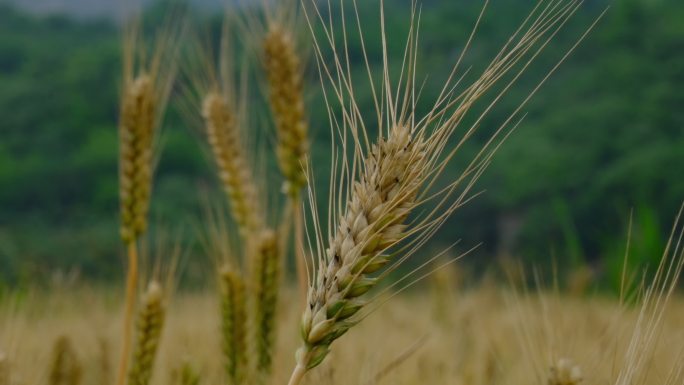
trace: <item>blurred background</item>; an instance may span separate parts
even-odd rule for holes
[[[609,4],[611,9],[581,45],[526,107],[527,117],[501,149],[475,190],[484,192],[455,215],[434,238],[424,253],[435,253],[461,238],[465,249],[482,242],[481,246],[460,263],[474,271],[484,271],[496,261],[516,258],[541,267],[557,266],[594,271],[608,287],[617,284],[626,246],[630,215],[633,220],[629,263],[636,267],[655,263],[661,256],[671,224],[684,197],[684,5],[680,0],[588,0],[528,73],[483,123],[483,132],[463,152],[471,154],[486,137],[487,129],[506,117]],[[119,24],[125,12],[119,2],[103,0],[0,0],[0,287],[20,287],[67,277],[94,282],[121,282],[123,261],[118,231],[117,124],[121,39]],[[155,183],[152,220],[175,230],[188,251],[184,268],[188,282],[201,280],[205,259],[195,240],[206,196],[222,199],[210,160],[205,155],[198,136],[172,105],[165,123],[164,146]],[[427,76],[424,100],[434,98],[464,44],[482,5],[480,1],[422,0],[420,71]],[[502,0],[491,2],[465,64],[477,69],[495,54],[533,6],[534,1]],[[325,192],[330,159],[328,117],[322,103],[314,59],[309,60],[306,90],[310,103],[312,159]],[[390,50],[400,57],[409,20],[410,1],[387,1],[386,13]],[[189,15],[205,29],[218,34],[222,18],[220,0],[193,0],[187,7]],[[359,6],[372,65],[380,63],[377,3],[371,0]],[[145,20],[162,20],[166,2],[145,2]],[[356,88],[362,105],[372,112],[368,89]],[[352,47],[352,60],[359,63],[358,77],[364,77],[359,47]],[[450,168],[446,175],[457,176],[460,169]]]

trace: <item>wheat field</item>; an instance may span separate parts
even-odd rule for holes
[[[445,258],[451,251],[425,252],[432,236],[478,193],[475,187],[499,148],[524,120],[526,104],[591,32],[603,15],[600,11],[560,57],[552,60],[511,110],[483,134],[479,130],[491,112],[584,3],[576,0],[539,0],[483,69],[464,68],[468,50],[477,44],[478,17],[448,76],[425,110],[421,101],[420,4],[412,0],[407,34],[401,52],[390,52],[383,10],[385,3],[379,0],[381,68],[370,68],[361,24],[346,24],[358,10],[355,2],[292,1],[264,2],[263,7],[240,15],[226,14],[219,40],[206,43],[183,17],[172,13],[153,34],[136,18],[124,23],[118,139],[121,248],[126,257],[126,274],[119,287],[90,286],[86,283],[5,295],[0,312],[0,385],[46,384],[51,385],[345,384],[564,385],[684,385],[684,301],[677,289],[684,264],[684,231],[679,212],[659,264],[647,272],[625,270],[619,294],[594,289],[590,277],[562,288],[555,285],[531,284],[512,262],[467,285],[460,283],[458,266],[472,248],[455,258]],[[148,234],[157,160],[162,151],[165,110],[174,102],[205,149],[226,202],[207,205],[197,238],[212,265],[200,290],[177,287],[182,268],[180,246]],[[309,61],[315,64],[330,121],[332,166],[323,192],[316,186],[304,79]],[[257,77],[272,128],[267,146],[256,147],[248,95],[251,76]],[[349,60],[348,36],[353,28],[364,60],[359,69],[370,84],[366,99],[357,96],[355,63]],[[257,153],[267,150],[281,175],[275,183],[263,170],[269,165]],[[485,135],[477,152],[461,154],[464,143]],[[232,50],[236,37],[249,47],[243,51]],[[237,53],[254,56],[243,65]],[[344,35],[342,46],[335,44],[336,33]],[[150,252],[149,244],[168,243]],[[165,253],[161,263],[154,254]]]
[[[510,289],[487,281],[472,288],[442,287],[443,292],[422,288],[393,299],[340,342],[326,363],[311,374],[310,384],[462,384],[467,385],[504,384],[682,384],[684,301],[678,297],[673,299],[653,335],[640,341],[635,352],[629,352],[629,345],[647,331],[646,325],[637,325],[640,307],[635,304],[620,306],[616,299],[592,295],[578,296],[541,291],[515,295]],[[110,385],[119,344],[120,301],[115,298],[119,292],[65,289],[28,296],[22,303],[4,304],[2,311],[3,326],[0,337],[4,344],[3,379],[10,384],[80,383]],[[169,303],[168,319],[151,384],[182,384],[180,373],[188,365],[204,385],[226,383],[219,340],[219,300],[213,292],[177,294]],[[297,309],[288,305],[295,292],[289,292],[282,304],[278,333],[281,337],[276,350],[273,383],[286,383],[294,360],[293,352],[298,343],[298,336],[292,333],[298,322]],[[82,378],[80,382],[49,382],[55,359],[55,343],[62,335],[70,341]],[[552,370],[569,370],[576,366],[583,381],[553,380]],[[624,377],[634,369],[631,379]]]

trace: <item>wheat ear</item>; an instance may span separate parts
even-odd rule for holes
[[[246,307],[245,286],[241,274],[226,265],[219,272],[221,300],[221,322],[222,346],[225,363],[224,367],[231,384],[238,385],[245,383],[248,367],[247,336],[247,316]]]
[[[141,74],[130,82],[124,85],[119,129],[120,149],[119,160],[121,228],[121,236],[126,244],[134,242],[147,229],[147,214],[150,198],[152,174],[152,165],[155,119],[157,106],[154,87],[150,76],[146,74]]]
[[[233,216],[240,229],[241,234],[246,237],[263,227],[263,218],[258,204],[257,189],[248,166],[238,132],[237,120],[234,112],[224,97],[218,92],[210,92],[203,99],[202,113],[205,123],[207,136],[218,168],[221,181],[230,201]]]
[[[271,372],[273,350],[275,337],[276,319],[281,268],[280,250],[275,232],[271,230],[264,230],[259,236],[254,256],[253,281],[253,326],[252,330],[257,359],[256,366],[260,374],[267,375]]]
[[[128,376],[130,385],[149,385],[163,326],[165,314],[165,309],[163,292],[161,284],[152,280],[142,298],[141,306],[136,327],[137,335],[131,368]]]
[[[49,385],[77,385],[81,383],[82,375],[82,367],[75,353],[72,345],[69,339],[65,336],[61,336],[55,341],[52,360],[49,377]]]
[[[121,237],[127,246],[128,264],[125,303],[124,324],[118,384],[123,385],[124,375],[127,369],[130,346],[136,287],[138,276],[138,254],[136,241],[146,230],[152,180],[152,164],[155,121],[157,106],[155,91],[151,76],[142,74],[124,84],[119,127],[119,183],[121,226]]]
[[[304,372],[320,364],[327,354],[331,343],[345,333],[356,321],[353,316],[364,306],[365,301],[359,297],[376,285],[377,279],[368,276],[389,263],[389,256],[383,255],[383,251],[405,237],[406,226],[404,222],[415,203],[423,177],[425,154],[425,146],[421,137],[414,138],[406,127],[400,126],[392,130],[388,138],[380,141],[366,158],[362,175],[359,181],[354,184],[352,194],[329,247],[326,252],[328,263],[319,265],[317,280],[309,289],[307,306],[301,321],[301,331],[304,343],[296,355],[298,370]]]
[[[286,28],[274,23],[270,25],[269,30],[263,42],[265,69],[270,92],[269,101],[276,125],[277,139],[277,152],[278,164],[286,180],[284,191],[293,196],[298,196],[301,189],[306,183],[306,179],[303,166],[308,151],[307,124],[305,117],[302,84],[302,69],[292,35]]]

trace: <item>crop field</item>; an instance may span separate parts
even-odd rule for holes
[[[493,24],[488,15],[496,2],[452,8],[433,1],[266,1],[228,3],[208,15],[194,10],[193,2],[167,2],[130,8],[102,36],[93,37],[120,50],[115,75],[105,71],[112,61],[88,54],[78,55],[65,89],[87,105],[81,109],[59,109],[87,127],[99,110],[117,126],[76,149],[75,156],[96,161],[107,176],[92,192],[101,206],[76,196],[102,176],[85,162],[54,159],[42,171],[56,182],[35,184],[14,170],[42,158],[3,157],[21,147],[22,132],[15,130],[0,147],[0,160],[17,167],[0,165],[0,175],[18,190],[28,183],[30,194],[5,193],[8,220],[0,221],[0,385],[401,384],[508,385],[684,385],[684,301],[679,280],[684,266],[684,212],[681,168],[684,146],[675,107],[682,94],[668,89],[678,74],[677,23],[661,23],[663,42],[643,45],[663,63],[662,73],[653,74],[640,114],[626,118],[631,103],[591,102],[591,92],[566,95],[561,84],[590,88],[592,82],[573,80],[584,71],[577,61],[566,76],[563,68],[610,16],[610,7],[578,0],[538,0]],[[28,83],[15,74],[28,59],[21,49],[40,43],[13,43],[12,37],[0,41],[0,69],[18,96]],[[584,102],[636,125],[614,132],[606,121],[607,140],[572,139],[576,132],[587,134],[605,127],[581,123],[596,113],[561,113]],[[96,107],[97,100],[115,92],[100,84],[101,92],[81,94],[79,78],[102,70],[116,79],[118,95],[113,103]],[[539,128],[542,115],[551,129],[576,118],[576,127],[544,137],[538,131],[516,139],[528,123]],[[81,140],[60,122],[52,134],[37,137],[36,146]],[[47,17],[34,23],[35,30],[68,31],[69,19]],[[568,101],[558,107],[534,102],[548,85]],[[168,179],[169,170],[193,170],[199,157],[207,168],[194,179]],[[462,10],[471,18],[455,27],[439,10]],[[20,30],[31,18],[15,13],[7,31]],[[602,165],[621,150],[634,153],[625,163]],[[605,32],[601,38],[617,47],[629,39]],[[662,127],[661,138],[645,146],[651,127]],[[459,33],[458,43],[444,49],[447,31]],[[625,212],[622,221],[598,218],[610,212]],[[563,150],[572,164],[553,169]],[[624,7],[614,12],[627,18],[642,14]],[[599,78],[619,77],[621,71],[601,69]],[[580,167],[601,177],[578,178]],[[498,189],[492,201],[485,198],[488,188]],[[521,245],[528,241],[541,247],[539,252]],[[497,161],[510,143],[518,147]],[[46,70],[39,66],[27,71],[37,76]],[[653,5],[643,11],[668,13]],[[638,206],[625,209],[638,194]],[[423,29],[432,33],[423,46]],[[566,148],[550,145],[553,136]],[[605,146],[593,153],[597,141]]]

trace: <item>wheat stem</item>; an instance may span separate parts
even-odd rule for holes
[[[297,281],[301,298],[306,299],[308,285],[307,268],[305,259],[306,257],[304,249],[304,221],[301,204],[301,200],[297,198],[293,198],[291,201],[294,219],[294,250]]]
[[[116,383],[118,385],[124,385],[128,368],[133,330],[133,320],[138,277],[138,254],[136,242],[129,242],[127,246],[128,258],[128,263],[126,283],[125,306],[123,322],[122,345]]]
[[[301,365],[297,364],[295,368],[288,383],[288,385],[299,385],[302,381],[307,371],[307,370],[306,366]]]

